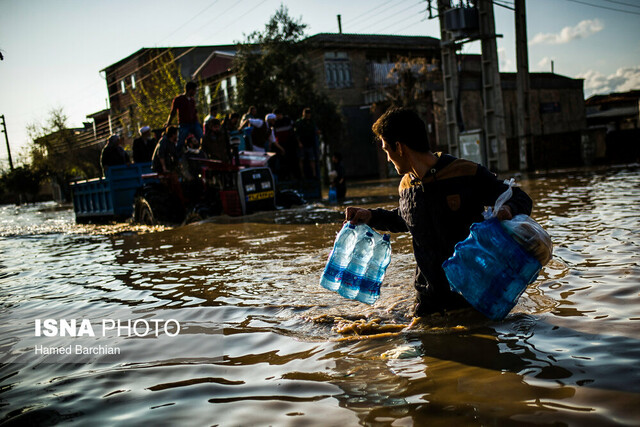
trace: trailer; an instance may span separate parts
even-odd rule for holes
[[[150,162],[109,167],[104,177],[70,183],[73,196],[74,211],[77,223],[122,221],[131,219],[138,223],[151,225],[161,223],[184,223],[222,214],[238,216],[306,203],[304,198],[297,190],[277,188],[273,174],[266,164],[274,153],[240,152],[238,158],[239,165],[204,159],[185,159],[198,163],[199,171],[195,179],[188,179],[177,173],[160,174],[152,171]],[[313,186],[312,199],[319,191],[319,186]]]
[[[131,217],[133,213],[133,201],[136,193],[143,185],[143,175],[151,173],[151,162],[124,165],[111,167],[106,170],[105,177],[72,182],[70,184],[76,221],[78,223],[99,222],[125,220]]]

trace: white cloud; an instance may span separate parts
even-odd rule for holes
[[[512,72],[516,71],[516,67],[514,61],[507,57],[507,53],[505,48],[500,47],[499,49],[498,47],[499,68],[501,72]]]
[[[584,20],[573,27],[565,27],[558,33],[539,33],[534,36],[529,43],[530,45],[541,44],[564,44],[576,39],[585,38],[604,29],[604,25],[597,19],[592,20]]]
[[[556,58],[544,57],[537,64],[537,66],[539,70],[550,71],[551,69],[551,62],[556,60],[554,59]]]
[[[589,97],[594,94],[607,94],[613,92],[623,92],[640,89],[640,65],[633,67],[627,67],[618,69],[616,73],[606,76],[594,70],[590,70],[578,76],[584,79],[585,96]]]

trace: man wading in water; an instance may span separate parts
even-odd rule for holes
[[[443,313],[448,310],[471,307],[462,296],[450,290],[449,284],[441,264],[453,254],[455,244],[467,238],[472,223],[483,221],[484,206],[493,206],[496,200],[508,187],[491,172],[481,165],[445,154],[431,152],[424,123],[414,111],[400,108],[388,111],[376,121],[372,128],[389,160],[403,177],[399,187],[400,200],[399,207],[393,210],[348,207],[345,213],[347,220],[354,224],[366,223],[377,230],[395,232],[411,232],[414,252],[417,265],[414,284],[417,294],[414,316],[422,316],[437,312]],[[532,202],[528,195],[518,188],[513,188],[513,196],[503,206],[497,214],[498,219],[507,220],[518,214],[531,214]]]

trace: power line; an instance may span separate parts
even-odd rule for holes
[[[244,0],[238,0],[238,1],[222,12],[213,20],[204,26],[209,25],[219,17],[224,15],[231,10],[233,10],[237,5],[243,1]],[[211,35],[219,33],[219,31],[216,32],[206,37],[210,37]],[[201,27],[196,31],[198,31],[203,28],[205,26]]]
[[[367,25],[368,28],[374,26],[383,21],[396,16],[400,14],[401,13],[403,13],[412,8],[423,3],[423,1],[422,0],[417,3],[414,3],[403,9],[391,15],[385,14],[384,13],[384,18],[381,20],[376,21]],[[356,32],[361,32],[363,31],[356,30]],[[380,16],[382,15],[377,15]]]
[[[353,20],[348,22],[345,19],[344,23],[348,23],[350,25],[354,25],[352,24],[358,23],[373,12],[390,3],[392,3],[392,0],[391,0],[383,2],[379,5],[360,15]],[[396,2],[396,4],[400,4],[405,2],[409,0],[403,0],[399,2]]]
[[[158,58],[163,55],[175,49],[180,49],[168,47],[161,53],[157,55],[148,61],[144,64],[131,71],[130,75],[142,69],[153,62]],[[189,48],[189,49],[162,66],[166,66],[177,61],[181,58],[200,46],[194,46]],[[151,71],[146,75],[136,80],[136,84],[140,84],[146,80],[161,69],[157,69]],[[242,16],[246,16],[249,14],[258,10],[260,6],[270,0],[264,0],[251,9],[253,10],[247,14]],[[211,35],[218,34],[223,30],[234,24],[234,20],[230,20],[229,24],[224,27],[219,28],[216,32]],[[243,0],[239,0],[230,8],[221,13],[218,17],[222,16],[230,10],[236,5]],[[200,30],[196,30],[193,34]]]
[[[155,61],[163,55],[175,49],[179,49],[179,47],[169,48],[155,48],[158,49],[163,49],[163,51],[135,69],[130,72],[129,75],[136,73]],[[208,22],[207,25],[223,16],[231,10],[243,0],[239,0],[229,8],[217,15],[213,20]],[[195,49],[199,47],[207,47],[205,46],[193,46],[165,65],[175,62]],[[159,70],[153,70],[146,75],[136,80],[136,84],[140,84]],[[217,29],[217,31],[209,35],[208,37],[218,34],[223,30],[235,23],[231,19],[230,22],[227,26]],[[269,0],[264,0],[251,9],[253,12]],[[191,33],[187,38],[196,33],[203,27]],[[133,61],[137,58],[131,58],[128,63]]]
[[[505,1],[501,2],[497,1],[498,0],[494,0],[490,2],[497,6],[514,11],[515,11],[515,6],[513,3],[509,3]]]
[[[428,18],[423,18],[413,23],[403,27],[402,30],[401,30],[391,34],[394,35],[399,35],[401,31],[406,30],[415,26],[426,21],[427,19]]]
[[[216,4],[219,0],[216,0],[198,12],[186,21],[180,26],[167,36],[166,36],[158,41],[161,41],[169,38],[187,25],[189,24],[196,18]]]
[[[395,27],[397,24],[402,22],[406,20],[405,18],[404,18],[399,21],[397,21],[390,25],[379,30],[381,32],[382,32],[388,29],[388,28]],[[418,4],[422,4],[422,1],[421,3]],[[423,10],[426,11],[426,10],[427,9]],[[421,11],[422,13],[422,10]]]
[[[255,6],[248,12],[243,14],[242,17],[245,17],[256,11],[264,4],[270,0],[263,0]],[[212,35],[206,36],[209,37],[218,34],[223,30],[235,24],[234,20],[229,20],[229,23],[225,26],[221,28],[218,28],[216,32],[211,34]],[[240,3],[240,1],[237,3],[236,4]],[[209,22],[207,25],[210,24]]]
[[[640,5],[637,5],[623,2],[612,0],[604,0],[611,3],[618,4],[630,7],[640,8]]]
[[[604,9],[613,11],[620,12],[637,15],[640,15],[640,13],[638,12],[634,12],[626,10],[618,9],[605,6],[597,5],[578,0],[564,0],[567,1],[572,2],[589,6]]]

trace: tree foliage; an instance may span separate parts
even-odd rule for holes
[[[48,177],[53,178],[62,187],[64,195],[68,196],[66,189],[68,182],[72,179],[93,177],[99,175],[99,151],[94,147],[79,147],[76,130],[68,126],[68,117],[62,108],[53,108],[44,123],[33,123],[27,126],[27,132],[31,142],[28,148],[30,163],[29,169],[39,178]]]
[[[260,113],[267,113],[277,108],[294,118],[300,116],[303,108],[310,107],[314,110],[314,117],[325,138],[330,144],[338,141],[341,133],[342,119],[337,107],[327,96],[315,87],[315,74],[309,59],[309,48],[304,42],[306,25],[299,20],[291,18],[286,7],[282,4],[262,30],[249,34],[244,43],[238,45],[238,51],[234,61],[234,66],[239,80],[235,100],[235,106],[237,111],[246,111],[250,105],[256,106]]]
[[[142,76],[136,84],[136,89],[129,91],[134,104],[131,116],[133,126],[139,126],[147,125],[154,129],[159,129],[163,127],[170,112],[172,99],[179,94],[184,92],[184,87],[187,81],[181,73],[179,62],[170,48],[152,59],[142,72]],[[201,87],[197,95],[198,114],[201,118],[208,113],[208,108],[204,93]]]
[[[410,108],[416,110],[422,110],[425,106],[425,101],[432,89],[433,84],[441,81],[441,73],[436,65],[424,58],[417,58],[399,57],[387,77],[395,83],[386,88],[386,96],[392,106]]]
[[[162,128],[169,114],[171,107],[171,99],[183,91],[186,82],[181,73],[172,51],[168,49],[161,54],[156,56],[146,68],[141,79],[136,83],[136,89],[129,92],[134,103],[132,119],[135,124],[147,125],[155,129]]]
[[[98,165],[95,150],[89,150],[78,146],[78,141],[76,130],[68,126],[68,117],[62,108],[53,108],[44,123],[32,123],[27,126],[27,133],[31,141],[29,149],[32,170],[42,171],[46,175],[62,178],[77,177],[91,177],[96,175]]]
[[[23,200],[34,200],[39,191],[41,181],[44,177],[43,171],[34,170],[26,166],[20,166],[15,168],[11,171],[4,174],[0,178],[0,198],[5,199],[10,194],[17,196]]]

